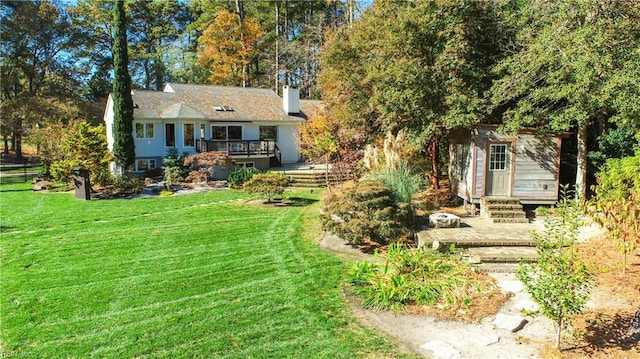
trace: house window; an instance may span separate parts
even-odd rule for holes
[[[183,141],[184,147],[194,147],[195,145],[195,125],[193,124],[184,124],[183,127]]]
[[[138,159],[140,160],[136,160],[136,171],[144,171],[157,168],[156,167],[156,160],[154,159]]]
[[[490,148],[489,167],[490,171],[505,171],[507,164],[507,144],[491,144]]]
[[[175,124],[171,123],[167,123],[166,125],[165,123],[165,143],[166,147],[175,147]]]
[[[135,137],[140,139],[144,138],[148,138],[149,139],[154,138],[154,124],[152,123],[136,123],[135,126]]]
[[[239,162],[241,163],[237,163],[236,166],[247,168],[251,168],[255,167],[255,163],[253,162]]]
[[[212,125],[212,140],[242,140],[242,126],[226,126]]]
[[[277,138],[277,131],[278,127],[276,126],[260,126],[259,129],[259,136],[261,141],[268,140],[276,140]]]
[[[204,139],[205,135],[205,124],[200,124],[199,132],[200,134],[200,138],[203,139]]]

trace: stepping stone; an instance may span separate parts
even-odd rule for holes
[[[514,306],[515,309],[519,311],[524,311],[532,313],[536,313],[540,311],[539,305],[535,302],[531,300],[528,300],[524,299],[526,300],[521,300],[517,302]]]
[[[503,281],[498,281],[498,285],[503,292],[519,293],[523,291],[524,289],[524,285],[518,280],[501,280]]]
[[[434,340],[424,344],[420,346],[420,348],[428,350],[432,352],[434,358],[439,359],[450,359],[461,358],[461,353],[457,350],[448,344],[442,341],[438,340]]]
[[[516,332],[522,329],[528,322],[524,317],[516,315],[509,315],[501,313],[497,313],[495,321],[494,319],[493,324],[496,328],[504,329],[508,330],[512,332]]]

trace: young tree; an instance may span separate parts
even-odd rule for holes
[[[553,215],[546,220],[543,234],[533,233],[537,244],[538,261],[534,264],[522,264],[517,272],[517,278],[521,280],[532,297],[539,305],[543,314],[555,322],[556,329],[555,347],[559,347],[562,332],[567,326],[571,318],[576,314],[580,313],[589,298],[588,291],[591,281],[592,275],[587,265],[578,255],[575,249],[582,212],[575,200],[567,198],[565,191],[562,199],[558,202]]]
[[[255,175],[248,181],[244,182],[243,187],[244,191],[250,194],[258,193],[264,195],[267,199],[268,203],[271,203],[272,197],[275,195],[282,194],[288,185],[288,180],[284,175],[277,173],[260,173]]]
[[[116,164],[120,167],[121,171],[125,170],[133,164],[135,160],[135,151],[132,132],[133,130],[133,102],[131,94],[131,79],[128,70],[127,30],[126,19],[124,8],[124,1],[116,1],[114,8],[114,22],[115,36],[113,50],[114,80],[113,87],[114,119],[114,138],[113,153]]]

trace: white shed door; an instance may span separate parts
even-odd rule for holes
[[[485,184],[486,188],[485,194],[488,196],[508,196],[511,176],[510,172],[511,168],[510,163],[510,152],[509,154],[510,143],[490,143],[489,147],[486,170]]]

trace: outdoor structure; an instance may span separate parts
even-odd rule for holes
[[[459,197],[471,203],[478,204],[486,197],[497,198],[503,197],[516,199],[521,204],[554,204],[558,197],[561,143],[563,134],[538,134],[532,129],[523,129],[516,135],[499,134],[495,125],[479,125],[471,129],[460,130],[453,133],[450,145],[450,160],[449,171],[452,188]]]
[[[132,90],[134,109],[133,133],[136,157],[134,171],[141,173],[162,166],[162,159],[170,148],[176,148],[179,153],[193,154],[197,152],[214,151],[227,152],[239,166],[252,167],[264,170],[274,166],[298,162],[301,156],[297,143],[299,124],[307,119],[320,105],[321,101],[299,100],[299,89],[284,87],[282,100],[273,90],[263,89],[169,83],[163,91]],[[113,150],[113,102],[111,94],[108,99],[104,117],[106,125],[109,150]]]

